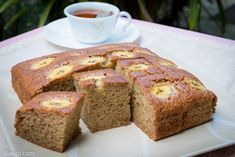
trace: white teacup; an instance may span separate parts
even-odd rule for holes
[[[70,24],[71,29],[74,34],[74,37],[80,41],[80,42],[93,44],[102,42],[106,40],[112,35],[116,25],[118,17],[123,16],[127,17],[128,19],[127,23],[122,29],[124,32],[126,29],[130,24],[132,19],[130,14],[129,13],[124,11],[119,12],[121,11],[115,6],[107,3],[95,2],[80,2],[82,3],[78,3],[67,6],[64,10],[65,15],[67,16]],[[96,9],[101,10],[107,12],[112,12],[112,15],[104,17],[94,18],[89,18],[79,17],[74,15],[73,16],[74,12],[85,9]]]

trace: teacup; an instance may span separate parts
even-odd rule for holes
[[[131,24],[131,20],[132,20],[131,16],[128,12],[122,11],[121,11],[115,6],[107,3],[97,2],[80,2],[82,3],[77,3],[67,6],[64,10],[65,15],[68,17],[69,22],[72,32],[73,33],[75,38],[80,41],[80,42],[93,44],[103,42],[109,38],[113,33],[115,29],[115,26],[117,22],[119,17],[124,16],[128,18],[127,23],[123,26],[122,30],[125,31],[127,27]],[[86,10],[84,9],[89,9],[100,10],[106,12],[113,13],[108,16],[102,17],[93,18],[79,17],[74,15],[75,12],[81,10]]]

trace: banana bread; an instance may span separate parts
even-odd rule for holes
[[[131,111],[134,123],[152,139],[157,140],[174,134],[186,129],[210,120],[215,109],[217,99],[214,93],[210,91],[202,84],[198,78],[186,71],[178,68],[176,64],[171,61],[160,57],[148,49],[140,47],[136,44],[125,43],[123,44],[114,44],[98,46],[91,48],[70,51],[41,57],[23,62],[16,65],[12,68],[12,85],[24,105],[30,104],[39,98],[42,93],[51,93],[50,91],[77,91],[86,93],[85,102],[81,115],[83,120],[92,133],[94,132],[120,126],[126,125],[130,123]],[[19,116],[29,111],[23,108],[28,108],[23,106],[16,114],[16,122],[20,122]],[[30,115],[34,115],[37,109],[30,110]],[[57,150],[61,151],[64,147],[60,145]],[[23,134],[22,137],[28,138],[27,134]],[[55,108],[50,113],[53,116]],[[131,96],[131,109],[129,102]],[[19,129],[18,124],[15,128]],[[69,136],[73,136],[72,132]]]
[[[86,94],[85,101],[81,117],[84,122],[91,132],[95,132],[112,128],[128,125],[130,122],[130,116],[131,118],[129,99],[130,101],[128,81],[123,77],[111,69],[101,69],[103,70],[98,70],[76,73],[73,75],[77,91],[82,92]]]
[[[203,86],[198,80],[191,77],[186,77],[182,80],[175,78],[170,77],[165,74],[160,74],[156,75],[151,75],[137,78],[134,84],[133,92],[132,96],[134,97],[133,100],[132,114],[134,123],[150,137],[151,139],[156,140],[172,135],[181,131],[187,128],[200,124],[209,120],[215,110],[216,100],[216,96],[210,91]]]
[[[84,95],[76,92],[46,92],[38,95],[17,110],[15,120],[16,135],[40,146],[60,152],[63,152],[66,147],[70,142],[70,141],[76,137],[81,133],[79,123],[80,114],[82,107],[84,99]]]

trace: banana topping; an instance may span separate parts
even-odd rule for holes
[[[157,98],[162,99],[166,99],[172,96],[176,91],[175,87],[172,85],[164,83],[159,83],[157,84],[153,87],[150,89],[150,93],[157,97]]]
[[[106,77],[105,75],[98,75],[92,74],[94,75],[90,75],[86,77],[80,79],[79,82],[87,80],[91,80],[91,79],[95,80],[95,86],[98,88],[100,88],[102,84],[102,79]]]
[[[147,51],[141,50],[135,49],[137,50],[134,50],[131,52],[140,53],[153,55],[152,53]]]
[[[91,56],[93,57],[89,57],[81,61],[81,64],[84,65],[92,65],[93,64],[105,62],[105,58],[101,56]]]
[[[128,70],[132,71],[136,71],[148,69],[149,67],[149,65],[145,64],[133,64],[135,65],[130,65],[132,66],[128,67]]]
[[[184,79],[184,82],[187,82],[185,83],[192,87],[198,90],[205,90],[206,88],[199,82],[190,78],[188,78]]]
[[[80,79],[79,81],[83,81],[92,79],[97,80],[99,80],[106,77],[107,76],[101,75],[91,75]]]
[[[47,79],[54,79],[59,78],[67,74],[72,71],[73,67],[72,65],[68,64],[64,65],[63,65],[56,68],[50,71],[48,75],[47,74]]]
[[[36,70],[46,66],[53,62],[55,59],[55,57],[49,57],[38,61],[33,64],[32,63],[31,69]]]
[[[161,61],[160,64],[168,67],[177,67],[173,62],[165,61]]]
[[[133,56],[134,55],[127,51],[115,51],[111,54],[114,56],[120,57],[123,58],[132,58]]]
[[[42,106],[49,108],[61,108],[69,106],[71,103],[68,99],[56,98],[52,98],[50,99],[41,101],[40,104]]]

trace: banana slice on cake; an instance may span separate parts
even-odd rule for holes
[[[194,80],[190,78],[185,78],[184,81],[185,83],[194,88],[198,90],[205,90],[206,88],[198,81]]]
[[[166,61],[161,61],[160,64],[168,67],[177,67],[177,65],[172,62]]]
[[[80,79],[79,81],[83,81],[92,79],[99,80],[106,77],[107,76],[101,75],[90,75],[86,77]]]
[[[73,66],[69,64],[65,64],[67,65],[62,65],[50,71],[48,75],[47,74],[47,79],[54,79],[59,78],[71,72],[73,68]]]
[[[132,66],[128,67],[128,70],[133,71],[137,71],[144,70],[149,68],[149,65],[145,64],[136,64],[134,65],[130,65]]]
[[[172,96],[175,92],[176,90],[174,86],[166,83],[159,83],[155,85],[150,89],[150,93],[157,97],[157,98],[162,99],[167,99]]]
[[[133,54],[127,51],[114,51],[112,54],[112,56],[115,56],[123,58],[132,58],[133,56]]]
[[[85,59],[83,59],[80,63],[80,64],[85,65],[92,65],[97,63],[101,63],[105,62],[105,58],[101,56],[91,56],[93,57],[89,57]]]
[[[32,63],[31,69],[36,70],[46,66],[53,62],[55,59],[55,57],[47,57],[49,58],[45,58],[36,62],[33,64]]]
[[[105,75],[90,75],[86,77],[80,79],[79,82],[82,81],[94,79],[95,81],[95,86],[98,88],[102,86],[102,79],[106,77]]]
[[[71,104],[70,100],[62,98],[52,98],[50,99],[41,101],[40,104],[42,106],[49,108],[63,108],[69,106]]]
[[[131,52],[140,53],[152,55],[155,55],[152,53],[147,51],[141,50],[135,49],[137,50],[134,50]]]

